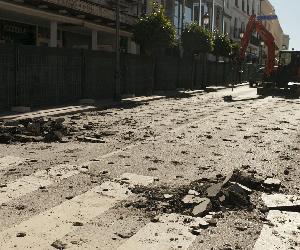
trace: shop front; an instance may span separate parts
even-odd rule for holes
[[[17,22],[13,21],[0,19],[0,43],[3,44],[15,44],[32,45],[36,45],[37,35],[37,31],[36,26]]]

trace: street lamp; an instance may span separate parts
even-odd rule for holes
[[[265,44],[264,41],[261,41],[260,44],[260,51],[261,49],[260,58],[260,63],[262,66],[263,62],[263,48]]]
[[[242,68],[242,64],[240,61],[239,79],[240,85],[242,82],[242,76],[243,72]],[[244,34],[244,33],[242,30],[239,35],[241,40],[242,38],[243,40]]]
[[[121,99],[121,86],[120,63],[120,0],[117,0],[116,3],[116,32],[116,49],[115,53],[116,51],[115,57],[116,55],[115,74],[115,89],[114,98],[116,101],[120,101]]]
[[[206,29],[208,24],[209,24],[210,18],[208,13],[206,13],[205,15],[204,13],[203,20],[203,22]]]

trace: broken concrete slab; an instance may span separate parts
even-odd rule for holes
[[[276,194],[270,194],[272,195],[267,194],[263,194],[262,196],[262,200],[264,201],[265,206],[266,206],[270,209],[282,209],[286,208],[286,209],[294,207],[300,207],[300,197],[294,195]]]
[[[194,208],[192,212],[193,215],[196,216],[202,216],[209,212],[212,208],[212,204],[210,200],[211,199],[205,198],[204,197],[203,201],[196,206]]]
[[[281,185],[281,181],[278,179],[272,178],[268,178],[264,181],[263,185],[267,188],[274,190],[279,190],[279,189]]]
[[[239,183],[234,182],[230,182],[231,186],[230,187],[233,191],[241,193],[241,192],[245,192],[246,194],[250,194],[254,191],[253,190]]]
[[[165,199],[170,199],[175,195],[169,194],[165,194],[163,195]]]
[[[203,198],[192,195],[186,195],[182,200],[183,203],[188,204],[197,204],[201,203],[207,199],[205,198]]]
[[[190,216],[186,216],[172,213],[173,214],[164,214],[160,216],[158,221],[149,223],[145,227],[141,228],[138,232],[129,239],[125,241],[122,245],[117,248],[118,250],[139,249],[188,249],[196,238],[196,230],[200,229],[202,224],[208,224],[201,218],[195,218]],[[177,239],[175,240],[169,240],[171,239]]]
[[[281,181],[279,179],[271,178],[267,178],[264,182],[265,185],[275,185],[273,186],[277,185],[275,186],[279,185],[277,186],[281,185]]]
[[[219,196],[220,193],[223,186],[223,183],[219,183],[215,184],[211,186],[206,190],[207,196],[209,198],[217,198],[215,197]]]
[[[262,182],[264,181],[254,176],[254,174],[250,174],[239,170],[240,169],[234,169],[234,170],[229,172],[223,182],[223,186],[226,186],[231,183],[228,182],[234,182],[242,184],[242,185],[252,189],[260,189]]]
[[[254,246],[254,250],[261,250],[290,249],[299,249],[300,241],[300,231],[299,227],[300,223],[300,213],[274,210],[269,212],[267,219],[269,222],[268,224],[264,225],[259,238]]]
[[[231,206],[241,207],[245,207],[250,205],[250,198],[249,194],[250,194],[252,190],[249,189],[238,183],[232,183],[232,185],[228,186],[224,191],[225,201],[223,198],[223,203],[224,203]]]
[[[199,192],[198,192],[194,190],[189,190],[188,193],[189,195],[193,195],[198,196],[200,195]]]
[[[156,179],[152,176],[144,176],[132,173],[123,173],[119,180],[128,184],[133,185],[140,185],[147,186],[154,182],[154,179]]]

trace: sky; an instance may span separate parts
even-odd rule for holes
[[[295,48],[295,50],[300,50],[300,0],[268,0],[271,2],[275,9],[277,15],[278,15],[280,23],[283,29],[286,34],[290,35],[290,47],[289,49]]]

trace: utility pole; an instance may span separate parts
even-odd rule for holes
[[[181,36],[184,30],[184,26],[185,12],[185,0],[182,0],[182,13],[181,28]]]
[[[121,81],[120,76],[121,78],[120,71],[120,0],[116,0],[116,50],[116,54],[115,76],[115,90],[114,97],[115,101],[120,101],[121,99]]]
[[[225,34],[225,0],[223,0],[223,5],[222,20],[222,33]]]
[[[202,0],[199,0],[199,21],[198,25],[201,26],[202,26]]]
[[[180,31],[181,31],[180,27],[181,21],[180,23],[181,11],[180,7],[181,3],[180,5],[180,0],[177,1],[178,6],[177,19],[177,26],[178,28],[177,29],[178,37],[180,37]]]
[[[210,31],[214,32],[214,27],[215,29],[214,25],[215,27],[215,0],[212,0],[212,23],[211,21],[212,27],[211,28],[212,30]]]

